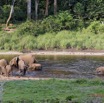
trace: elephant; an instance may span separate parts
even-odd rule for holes
[[[9,74],[12,73],[13,69],[11,65],[7,65],[5,68],[7,73],[6,76],[7,76],[11,75]]]
[[[96,69],[96,73],[100,75],[104,75],[104,67],[99,67]]]
[[[16,66],[18,69],[18,64],[19,60],[23,60],[28,66],[32,64],[32,63],[36,63],[37,61],[34,55],[30,54],[24,54],[13,58],[9,63],[11,66]]]
[[[26,73],[26,71],[28,67],[24,61],[20,59],[18,62],[18,66],[20,74],[22,73],[22,75],[25,75]]]
[[[1,59],[0,62],[0,66],[4,67],[8,64],[7,60],[3,59]]]
[[[8,64],[8,63],[5,59],[1,59],[0,62],[0,73],[1,75],[5,75],[6,77],[7,73],[7,72],[5,68]]]
[[[7,76],[7,72],[5,67],[0,66],[0,75],[2,75]]]
[[[6,67],[4,67],[0,66],[1,74],[2,75],[7,76],[8,77],[12,71],[12,67],[10,65],[6,65]]]
[[[30,65],[29,70],[35,71],[36,70],[42,70],[42,65],[38,63],[34,63]]]

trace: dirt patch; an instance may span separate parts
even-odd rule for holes
[[[7,81],[20,80],[47,80],[51,78],[41,78],[35,77],[37,78],[31,77],[22,77],[16,76],[8,77],[0,76],[0,81]]]
[[[91,56],[104,56],[104,50],[99,51],[95,50],[90,51],[92,50],[87,51],[89,50],[83,51],[84,50],[80,51],[74,51],[70,50],[62,51],[48,51],[42,50],[44,51],[40,50],[38,51],[32,51],[26,52],[28,51],[24,52],[12,51],[4,52],[0,52],[0,55],[3,55],[1,54],[6,55],[18,55],[26,53],[30,53],[34,55],[80,55],[78,56],[83,55],[88,56],[86,55]]]

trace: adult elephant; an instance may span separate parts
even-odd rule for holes
[[[14,66],[20,69],[19,65],[19,61],[22,60],[23,60],[26,66],[29,67],[30,67],[30,65],[37,62],[37,61],[34,55],[30,54],[24,54],[13,58],[9,63],[11,66]]]
[[[30,54],[24,54],[13,58],[9,63],[11,66],[17,66],[18,68],[18,64],[19,60],[23,60],[27,65],[29,65],[33,63],[36,63],[37,61],[34,55]]]
[[[21,58],[18,62],[18,65],[19,71],[21,75],[25,75],[26,73],[26,71],[28,67],[24,61],[25,60],[21,60]]]
[[[5,68],[8,64],[8,63],[5,59],[1,59],[0,62],[0,73],[1,75],[5,75],[6,77],[7,73],[7,72]]]

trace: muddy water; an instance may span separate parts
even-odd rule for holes
[[[57,55],[59,56],[53,55],[54,56],[42,55],[36,55],[36,57],[39,63],[41,63],[43,67],[42,71],[28,71],[26,74],[27,77],[42,77],[46,78],[50,77],[55,78],[95,78],[97,77],[104,78],[103,76],[96,75],[95,73],[95,69],[100,66],[104,66],[104,56],[64,56],[60,55],[62,56]],[[8,60],[8,61],[14,57],[15,56],[17,55],[2,55],[1,54],[0,59],[4,58]]]

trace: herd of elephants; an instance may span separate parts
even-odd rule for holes
[[[16,70],[17,71],[19,75],[23,76],[27,73],[25,72],[29,70],[33,71],[37,69],[40,70],[42,70],[42,65],[38,63],[37,62],[37,61],[34,55],[30,54],[24,54],[17,56],[11,59],[9,63],[6,59],[1,59],[0,62],[0,75],[7,76],[7,77],[13,74],[13,71]]]
[[[11,59],[9,62],[5,59],[1,59],[0,62],[0,75],[1,75],[9,77],[11,75],[13,75],[13,71],[16,70],[20,76],[24,76],[28,70],[29,71],[42,70],[42,65],[39,63],[37,61],[34,55],[30,54],[24,54],[17,56]],[[104,67],[99,67],[96,69],[96,73],[99,74],[104,75]]]

